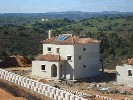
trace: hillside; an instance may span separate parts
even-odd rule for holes
[[[101,40],[101,46],[100,48],[101,58],[104,62],[105,67],[110,68],[114,68],[115,64],[120,64],[121,60],[133,57],[133,46],[132,42],[133,38],[133,16],[127,14],[118,16],[106,16],[102,15],[102,17],[95,17],[87,18],[79,20],[71,20],[66,18],[58,19],[53,19],[49,18],[45,21],[40,19],[44,17],[40,17],[32,16],[31,20],[27,22],[27,21],[30,17],[24,17],[28,15],[19,16],[19,13],[17,16],[13,17],[9,14],[8,16],[0,18],[0,47],[2,52],[3,50],[3,52],[1,57],[2,59],[6,52],[7,55],[16,55],[18,54],[26,56],[34,60],[34,56],[42,52],[42,45],[40,41],[47,38],[47,32],[50,28],[51,29],[53,30],[54,36],[63,33],[69,33],[77,35],[80,35],[88,37],[92,37]],[[23,20],[26,18],[27,20]]]
[[[112,11],[108,12],[110,11],[96,12],[89,12],[73,11],[67,11],[65,12],[55,12],[39,13],[0,13],[0,24],[2,23],[13,24],[11,23],[17,24],[28,23],[37,21],[44,18],[45,20],[45,18],[52,19],[59,19],[66,18],[72,20],[81,20],[86,18],[90,18],[94,17],[97,18],[106,16],[111,17],[121,16],[125,16],[125,17],[130,15],[131,17],[133,14],[133,12],[122,12]]]

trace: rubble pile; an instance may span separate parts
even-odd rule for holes
[[[133,58],[132,58],[130,59],[128,59],[121,62],[124,64],[126,64],[133,65]]]
[[[23,56],[18,55],[16,56],[11,56],[7,57],[4,61],[0,62],[0,67],[3,68],[16,67],[30,67],[31,65],[31,60],[30,60],[27,58]]]
[[[31,66],[31,59],[30,61],[27,57],[18,55],[15,57],[20,66],[24,66],[23,67],[27,66]]]

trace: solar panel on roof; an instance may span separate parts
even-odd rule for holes
[[[68,36],[63,36],[61,39],[62,41],[68,38]]]
[[[61,41],[65,40],[69,37],[67,36],[61,35],[55,40]]]
[[[63,36],[59,39],[62,40],[63,40],[65,36]]]
[[[64,39],[65,40],[69,37],[67,36],[65,36]]]
[[[62,35],[60,39],[61,40],[65,37]]]
[[[61,36],[57,36],[59,37],[55,40],[60,40]]]
[[[60,36],[59,37],[55,40],[59,40]]]

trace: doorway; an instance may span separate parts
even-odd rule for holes
[[[54,63],[51,67],[51,77],[57,77],[57,67]]]

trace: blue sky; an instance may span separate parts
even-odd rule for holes
[[[39,13],[52,12],[69,11],[76,11],[93,12],[110,11],[116,11],[129,12],[133,12],[133,0],[0,0],[0,13]]]

